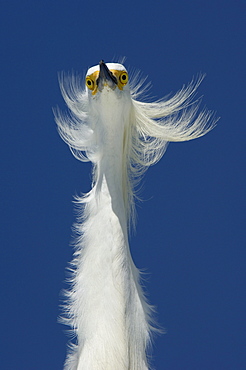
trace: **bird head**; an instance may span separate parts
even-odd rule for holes
[[[120,64],[116,63],[105,63],[102,59],[99,64],[99,65],[92,67],[87,71],[85,83],[88,90],[93,97],[101,93],[105,88],[109,91],[117,90],[122,91],[128,87],[128,74],[124,66]]]

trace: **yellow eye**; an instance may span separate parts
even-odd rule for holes
[[[87,87],[89,88],[87,89],[93,90],[94,88],[94,82],[90,77],[86,77],[86,82],[85,82]]]
[[[122,72],[120,76],[119,77],[119,81],[122,83],[120,84],[126,85],[128,81],[128,76],[127,72]]]

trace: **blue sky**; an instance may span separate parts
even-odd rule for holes
[[[245,266],[246,244],[245,211],[245,43],[246,1],[169,1],[38,1],[21,1],[11,0],[1,2],[1,115],[1,257],[1,369],[57,370],[62,368],[66,352],[66,328],[56,322],[61,301],[60,291],[65,287],[65,268],[72,257],[71,238],[71,225],[76,220],[72,202],[74,194],[88,191],[90,187],[90,165],[81,163],[73,158],[67,146],[59,137],[53,118],[52,107],[59,106],[66,109],[58,87],[57,73],[61,71],[83,73],[101,60],[115,61],[126,55],[125,65],[129,70],[137,69],[152,82],[151,96],[158,98],[176,91],[201,71],[207,75],[198,92],[206,106],[222,118],[213,131],[201,139],[186,143],[170,144],[165,155],[159,163],[148,170],[143,182],[142,197],[144,201],[138,205],[138,222],[136,235],[131,238],[131,249],[136,265],[148,273],[145,284],[150,302],[157,307],[158,323],[167,329],[167,334],[157,337],[153,344],[152,363],[156,370],[203,370],[246,369],[245,348]]]

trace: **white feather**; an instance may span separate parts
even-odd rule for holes
[[[204,111],[198,114],[199,101],[192,102],[193,96],[202,79],[194,81],[171,98],[151,103],[137,101],[140,92],[139,85],[132,86],[126,85],[121,92],[117,87],[114,91],[106,87],[94,96],[86,89],[81,89],[81,81],[72,77],[66,79],[63,75],[60,80],[62,93],[71,115],[62,115],[56,112],[56,120],[61,136],[70,147],[76,159],[93,162],[93,189],[86,195],[77,199],[81,212],[76,225],[76,250],[72,264],[71,288],[67,293],[67,303],[63,322],[70,325],[76,336],[76,343],[68,355],[65,368],[71,370],[77,369],[90,370],[141,370],[148,369],[146,350],[150,340],[150,333],[154,330],[151,324],[151,308],[146,302],[139,281],[139,272],[132,261],[128,241],[128,232],[130,220],[134,222],[134,198],[136,185],[144,171],[161,158],[169,141],[184,141],[198,138],[212,129],[215,123],[210,112]],[[110,63],[106,65],[111,69],[125,70],[124,66]],[[90,68],[87,75],[97,71],[99,66]]]

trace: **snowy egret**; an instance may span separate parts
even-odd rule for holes
[[[128,72],[122,64],[102,62],[88,69],[85,80],[85,87],[81,88],[80,81],[74,77],[68,78],[61,77],[60,82],[62,94],[71,114],[63,115],[57,110],[56,120],[60,134],[71,149],[76,158],[82,161],[91,161],[93,165],[93,180],[91,192],[76,199],[81,211],[75,226],[76,236],[76,249],[71,266],[71,288],[66,292],[67,298],[63,321],[71,327],[77,342],[71,346],[64,368],[71,370],[145,370],[149,368],[146,353],[151,333],[154,329],[151,320],[151,307],[145,299],[139,280],[139,272],[132,261],[128,240],[129,225],[134,221],[134,196],[137,182],[146,169],[161,158],[169,141],[175,142],[191,140],[202,136],[211,130],[215,123],[211,112],[204,110],[198,113],[199,101],[192,102],[194,93],[201,82],[202,76],[192,82],[169,99],[164,99],[154,102],[142,102],[138,100],[141,89],[141,82],[137,84],[129,81]]]

